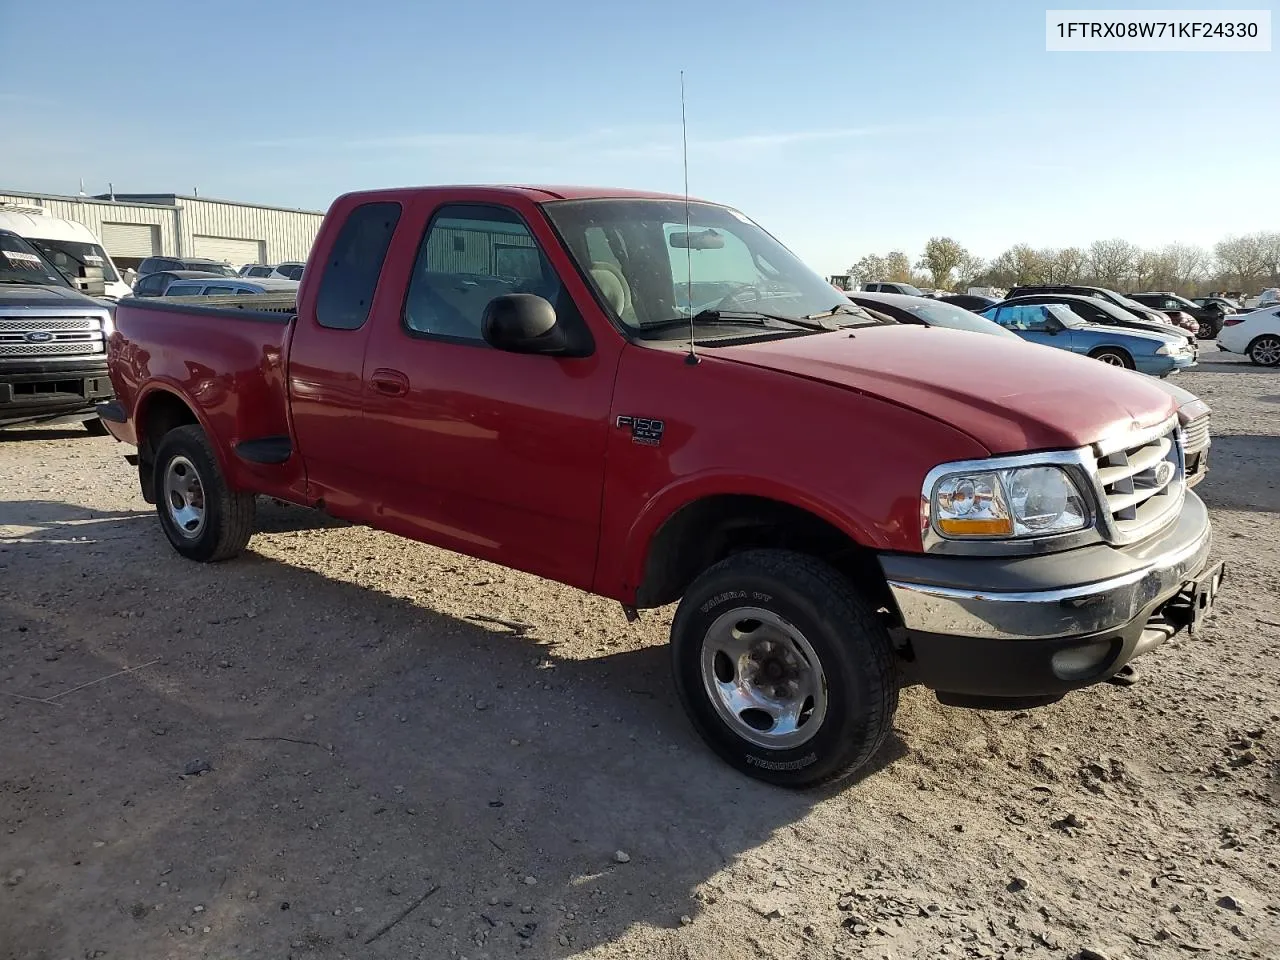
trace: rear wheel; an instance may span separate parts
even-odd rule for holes
[[[1131,356],[1124,351],[1114,348],[1105,348],[1094,352],[1089,356],[1106,364],[1129,369],[1134,369],[1134,363]]]
[[[185,425],[168,432],[160,442],[155,460],[153,478],[157,512],[163,529],[174,549],[189,559],[204,562],[215,562],[231,558],[243,549],[253,532],[255,501],[253,494],[234,491],[227,486],[213,450],[202,428],[196,425]]]
[[[815,558],[785,551],[757,550],[737,554],[713,566],[695,581],[680,603],[672,629],[672,656],[677,692],[699,735],[728,763],[755,778],[790,787],[807,787],[851,774],[874,757],[890,731],[900,689],[890,639],[874,610],[838,572]]]
[[[1269,367],[1280,365],[1280,337],[1273,335],[1263,335],[1251,342],[1247,350],[1247,354],[1253,363]]]

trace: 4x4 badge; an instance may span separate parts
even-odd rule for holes
[[[624,429],[630,428],[633,442],[644,445],[657,446],[661,443],[665,429],[664,420],[621,415],[616,418],[616,427]]]

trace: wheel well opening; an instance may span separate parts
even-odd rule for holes
[[[139,478],[144,498],[149,503],[155,503],[155,494],[152,474],[156,451],[163,437],[174,428],[199,422],[194,413],[180,397],[167,392],[157,392],[148,398],[137,416],[142,428],[139,432],[138,459]]]
[[[652,540],[645,561],[642,583],[638,587],[636,605],[642,608],[658,607],[676,601],[703,571],[729,556],[746,550],[766,548],[791,550],[825,560],[865,591],[868,600],[878,606],[892,604],[875,555],[829,522],[801,508],[767,498],[739,495],[721,495],[698,500],[682,508],[665,521]]]

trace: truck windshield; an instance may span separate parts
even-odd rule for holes
[[[81,267],[101,268],[104,282],[112,283],[119,280],[112,263],[100,245],[85,242],[65,240],[54,240],[39,238],[27,238],[30,243],[38,248],[68,279],[73,280],[81,275]]]
[[[684,200],[626,199],[554,201],[543,207],[583,272],[618,320],[640,336],[680,337],[681,331],[675,320],[698,315],[716,320],[700,327],[699,334],[712,337],[759,335],[760,318],[799,319],[829,315],[831,325],[871,322],[870,318],[750,219],[730,208],[698,202],[690,203],[688,225]],[[744,329],[733,331],[735,317]],[[793,334],[802,326],[785,328]]]
[[[0,234],[0,282],[16,284],[29,284],[66,287],[70,286],[66,279],[32,247],[20,237],[10,234]]]

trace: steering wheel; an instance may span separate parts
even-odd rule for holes
[[[763,291],[756,285],[744,282],[739,284],[716,305],[716,310],[728,310],[735,305],[742,306],[742,295],[749,292],[754,293],[754,297],[748,299],[759,301],[763,299]]]

